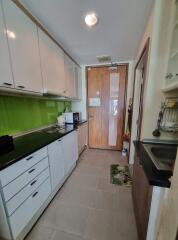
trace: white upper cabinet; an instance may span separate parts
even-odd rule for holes
[[[42,79],[40,67],[40,62],[38,40],[37,27],[25,13],[21,10],[10,0],[3,0],[3,7],[7,32],[8,41],[12,63],[12,70],[14,78],[15,87],[22,90],[36,92],[42,92]]]
[[[66,55],[65,56],[65,74],[67,86],[67,96],[70,98],[76,98],[77,96],[76,90],[75,75],[75,70],[73,61]]]
[[[10,61],[8,47],[7,41],[6,30],[3,17],[2,8],[2,3],[0,0],[0,86],[5,87],[14,87],[12,75],[10,64]]]
[[[58,47],[41,29],[38,29],[39,35],[39,43],[40,49],[41,63],[43,80],[44,88],[44,93],[46,93],[64,96],[66,95],[66,85],[64,69],[64,55],[63,50]]]
[[[163,89],[163,91],[167,92],[176,89],[178,89],[178,1],[170,1],[165,3],[170,5],[169,9],[170,8],[171,9],[168,13],[168,15],[166,11],[166,21],[168,21],[169,25],[168,30],[170,31],[166,34],[169,36],[169,40],[168,45],[169,43],[168,57],[167,66],[167,70],[165,78],[165,85]],[[167,6],[165,9],[166,9],[167,12]]]
[[[77,65],[75,63],[75,80],[76,88],[75,86],[76,90],[76,99],[79,100],[81,99],[82,85],[81,72],[81,68]]]

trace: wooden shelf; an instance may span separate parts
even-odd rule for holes
[[[168,84],[168,85],[163,87],[162,90],[163,92],[167,92],[175,90],[178,90],[178,81],[173,82],[175,83]]]

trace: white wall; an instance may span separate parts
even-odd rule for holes
[[[161,89],[162,89],[165,79],[165,70],[167,61],[167,50],[168,34],[166,34],[169,26],[165,20],[167,17],[166,11],[167,13],[168,9],[164,9],[163,3],[166,0],[156,0],[155,4],[151,37],[150,53],[149,58],[150,58],[149,62],[149,66],[147,79],[145,88],[144,105],[143,114],[142,127],[141,138],[153,138],[152,131],[155,129],[159,111],[160,111],[161,103],[164,99],[164,95]],[[162,12],[165,11],[165,14]]]
[[[132,87],[133,89],[134,77],[134,70],[135,66],[137,63],[140,57],[142,51],[146,43],[148,38],[150,38],[150,47],[151,45],[151,41],[153,20],[153,11],[152,11],[149,18],[147,25],[144,32],[143,37],[138,50],[138,53],[134,62],[133,61],[132,69],[133,67],[132,75],[131,80],[132,78]],[[133,144],[133,140],[135,140],[136,133],[135,131],[137,127],[136,122],[133,118],[132,121],[132,130],[130,144],[130,148],[129,163],[132,164],[134,163],[134,160],[135,148]],[[146,76],[146,82],[148,78],[149,65],[150,57],[150,51],[149,49],[148,58],[148,66]],[[133,116],[132,116],[134,119],[134,115],[137,106],[133,106]],[[135,92],[135,100],[136,98],[135,104],[139,104],[138,103],[137,99],[138,97]],[[137,88],[136,86],[136,90],[138,90]],[[135,117],[136,119],[136,116]]]
[[[81,76],[82,74],[81,81],[81,94],[82,96],[81,101],[72,102],[72,111],[74,111],[81,112],[82,114],[82,119],[86,120],[87,118],[87,107],[86,100],[87,102],[86,96],[87,92],[86,94],[86,78],[85,65],[82,65],[81,68]]]

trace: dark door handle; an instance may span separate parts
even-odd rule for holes
[[[2,83],[7,86],[12,86],[12,84],[7,82]]]
[[[32,169],[28,171],[29,174],[33,172],[34,170],[35,172],[35,168]]]
[[[25,159],[28,161],[33,158],[33,156],[31,156]]]
[[[33,199],[38,193],[38,191],[36,191],[32,196]]]
[[[16,87],[23,89],[26,87],[20,85]]]
[[[29,184],[32,186],[38,181],[36,180],[35,180],[31,183]]]

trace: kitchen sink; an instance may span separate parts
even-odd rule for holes
[[[65,126],[63,127],[57,126],[53,126],[42,130],[44,132],[50,134],[57,133],[57,132],[61,133],[61,131],[63,131],[67,128]]]
[[[177,151],[177,147],[173,146],[163,145],[147,144],[143,144],[144,149],[145,149],[153,163],[158,170],[168,170],[168,171],[173,169],[173,167],[176,157]]]

